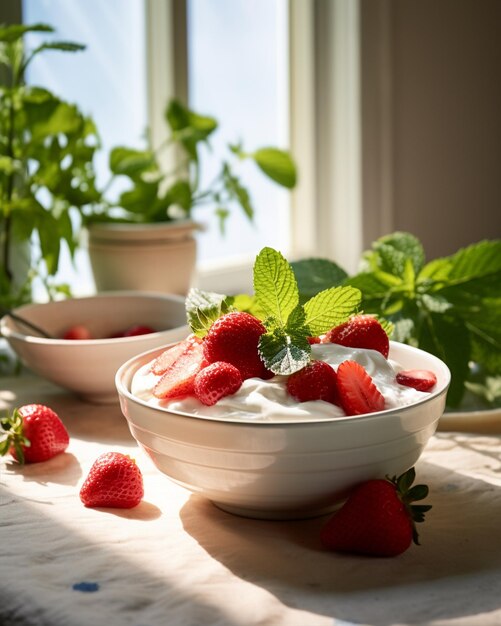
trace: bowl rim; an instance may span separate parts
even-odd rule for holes
[[[176,302],[184,306],[185,296],[149,291],[140,292],[133,290],[118,290],[82,296],[78,296],[62,300],[57,300],[45,302],[31,302],[12,309],[12,312],[21,314],[25,311],[35,309],[41,306],[58,306],[73,301],[104,300],[108,299],[115,300],[134,297],[140,299],[156,300]],[[7,313],[0,318],[0,336],[8,340],[13,339],[34,344],[57,346],[77,345],[74,340],[67,340],[60,338],[48,338],[27,334],[9,327],[7,319],[11,316]],[[79,346],[103,346],[110,342],[115,343],[119,340],[128,343],[138,342],[146,338],[158,338],[175,330],[186,327],[187,335],[189,331],[189,327],[185,324],[168,329],[142,335],[127,337],[99,338],[78,340]]]
[[[431,392],[427,396],[416,402],[408,405],[360,415],[340,416],[335,416],[331,418],[292,420],[282,419],[274,421],[262,421],[191,414],[183,411],[152,405],[146,401],[133,395],[122,380],[125,374],[137,361],[141,366],[147,363],[147,358],[169,347],[176,345],[177,341],[162,347],[148,350],[129,359],[120,366],[115,375],[115,385],[120,398],[124,397],[129,401],[162,415],[168,414],[180,417],[186,417],[198,420],[243,426],[277,427],[286,426],[304,427],[309,425],[330,424],[337,422],[364,422],[368,420],[372,420],[376,417],[385,417],[400,414],[407,409],[423,406],[447,393],[451,379],[451,373],[449,368],[441,359],[430,353],[418,348],[394,341],[390,341],[390,347],[402,348],[412,353],[416,352],[423,353],[436,362],[438,368],[442,370],[445,377],[445,382],[441,387]]]

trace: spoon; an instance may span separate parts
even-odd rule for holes
[[[21,324],[25,326],[39,335],[45,338],[51,339],[55,338],[46,331],[40,327],[17,314],[10,310],[6,310],[2,313],[12,318],[16,323]]]

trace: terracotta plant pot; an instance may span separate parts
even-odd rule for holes
[[[169,223],[141,224],[126,224],[105,223],[93,224],[88,227],[88,250],[97,291],[126,290],[153,291],[185,295],[191,286],[195,271],[196,259],[196,243],[194,232],[200,229],[199,225],[191,221],[177,221]]]

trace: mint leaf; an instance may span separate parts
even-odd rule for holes
[[[288,329],[278,328],[261,336],[258,347],[260,356],[266,367],[274,373],[280,375],[290,375],[306,366],[310,362],[311,347],[307,339],[308,335],[307,329],[304,327],[295,328],[293,327]]]
[[[217,320],[220,316],[233,310],[232,303],[232,298],[224,295],[213,292],[206,292],[193,287],[188,293],[186,300],[186,305],[187,321],[193,333],[199,337],[204,337],[208,331],[213,322]]]
[[[465,388],[465,382],[469,373],[469,363],[471,355],[471,348],[470,335],[463,321],[456,318],[429,312],[418,330],[418,340],[420,348],[434,354],[444,361],[450,369],[452,378],[447,398],[447,404],[454,407],[459,405],[464,394]]]
[[[341,285],[348,275],[342,268],[332,261],[320,258],[309,258],[290,263],[297,281],[301,300],[306,300],[329,288]]]
[[[373,254],[380,269],[393,275],[403,277],[407,258],[411,261],[415,274],[418,274],[424,264],[425,257],[422,245],[418,239],[409,233],[401,232],[397,232],[380,238],[373,245]]]
[[[267,317],[273,317],[277,319],[280,326],[284,329],[289,316],[299,303],[299,293],[293,270],[285,258],[277,251],[268,247],[264,247],[256,258],[254,266],[254,291],[258,305],[264,312]]]
[[[358,289],[351,287],[334,287],[321,292],[304,304],[304,309],[306,313],[306,325],[310,328],[311,335],[316,336],[326,332],[335,326],[344,322],[353,314],[357,311],[361,301],[361,293]]]
[[[480,363],[486,371],[495,374],[501,373],[501,298],[490,298],[477,302],[476,308],[464,317],[465,323],[470,333],[472,344],[472,357],[475,362]]]

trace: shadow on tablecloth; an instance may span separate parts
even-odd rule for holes
[[[431,490],[426,502],[433,505],[425,523],[419,525],[421,546],[413,546],[398,558],[382,559],[341,555],[324,551],[319,541],[319,532],[328,517],[297,521],[280,522],[245,519],[223,512],[201,497],[191,496],[180,513],[185,530],[211,555],[240,578],[260,586],[289,606],[353,623],[378,625],[427,623],[432,620],[460,618],[493,612],[501,607],[501,534],[498,527],[501,516],[501,487],[422,460],[418,465],[418,482],[426,482]]]

